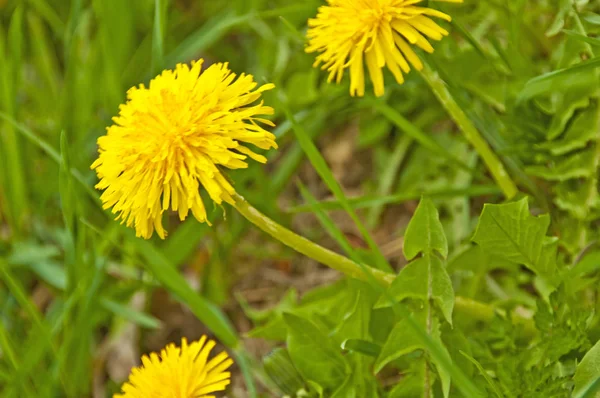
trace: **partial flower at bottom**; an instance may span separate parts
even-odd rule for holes
[[[231,373],[226,371],[233,363],[225,351],[209,360],[209,355],[216,343],[202,335],[200,340],[188,344],[187,339],[183,338],[181,347],[177,347],[173,344],[167,345],[160,354],[154,353],[142,357],[142,366],[133,369],[128,380],[122,387],[122,393],[113,395],[114,398],[215,398],[212,393],[222,391],[230,384]]]
[[[98,138],[99,156],[91,167],[95,169],[100,180],[96,188],[104,191],[101,196],[104,208],[109,208],[128,226],[134,226],[138,237],[150,238],[155,230],[162,239],[166,234],[162,224],[163,212],[170,209],[177,212],[182,221],[191,212],[198,221],[207,223],[207,215],[200,191],[201,186],[216,205],[225,202],[233,204],[235,189],[222,172],[223,168],[235,169],[248,167],[248,157],[264,164],[267,158],[254,152],[247,144],[263,149],[277,148],[274,135],[264,130],[261,124],[273,127],[273,123],[260,116],[273,114],[272,108],[256,102],[263,91],[272,89],[274,85],[268,84],[258,87],[251,75],[242,74],[238,77],[228,69],[228,64],[215,63],[202,72],[203,60],[190,65],[178,64],[174,70],[167,70],[151,81],[148,87],[142,85],[130,89],[127,94],[127,102],[120,106],[120,111],[106,135]]]
[[[404,75],[413,67],[418,70],[422,70],[423,64],[411,46],[416,46],[431,54],[434,50],[428,39],[440,40],[449,33],[429,17],[433,17],[451,21],[451,16],[437,10],[418,6],[421,0],[327,0],[328,6],[320,6],[317,17],[308,21],[309,28],[307,34],[308,42],[306,53],[318,52],[314,66],[320,65],[329,72],[328,81],[340,82],[346,69],[350,68],[350,92],[352,96],[363,96],[365,92],[364,62],[365,62],[377,96],[382,96],[384,92],[383,68],[387,67],[400,85],[404,82]],[[461,4],[462,0],[436,0]]]

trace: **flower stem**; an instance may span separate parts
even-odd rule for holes
[[[466,138],[473,146],[485,164],[507,199],[511,199],[518,193],[518,189],[498,157],[470,120],[465,113],[453,98],[445,83],[440,77],[438,73],[434,71],[426,64],[420,73],[432,90],[435,95],[462,131]]]
[[[368,273],[358,264],[351,260],[319,245],[299,235],[277,223],[256,209],[240,195],[234,194],[234,206],[246,219],[265,232],[289,247],[331,268],[339,271],[348,276],[367,281],[374,279],[385,289],[390,286],[396,275],[370,267]],[[455,301],[455,310],[461,313],[466,314],[472,319],[477,321],[488,322],[492,320],[496,311],[493,306],[470,299],[456,296]],[[514,314],[516,323],[521,324],[524,328],[526,335],[531,336],[535,333],[535,327],[531,319]]]
[[[260,229],[289,247],[331,268],[339,271],[349,276],[363,280],[368,280],[369,276],[357,263],[343,256],[321,246],[299,235],[275,222],[257,210],[242,197],[237,194],[234,198],[235,202],[234,206],[243,216]],[[395,279],[395,275],[370,267],[370,273],[380,284],[387,287]]]

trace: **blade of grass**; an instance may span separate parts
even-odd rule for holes
[[[502,193],[500,189],[494,185],[474,185],[465,189],[445,189],[426,191],[417,191],[379,197],[377,196],[366,196],[348,199],[348,203],[355,209],[366,208],[391,204],[397,204],[413,200],[417,200],[424,195],[433,199],[446,198],[451,198],[465,196],[474,197],[488,195],[497,195]],[[335,200],[318,201],[319,206],[328,211],[342,209],[341,201]],[[306,205],[298,205],[284,210],[288,213],[293,214],[310,211],[312,206]]]
[[[61,156],[57,150],[53,148],[50,144],[40,137],[30,129],[19,123],[14,119],[5,113],[0,111],[0,118],[8,122],[16,128],[18,132],[22,134],[26,139],[41,150],[60,166],[61,163]],[[82,174],[77,170],[71,167],[70,171],[74,179],[81,185],[84,190],[92,200],[92,201],[100,206],[100,201],[96,191],[88,183]]]
[[[310,138],[310,136],[296,120],[285,102],[281,100],[281,106],[287,118],[292,124],[297,140],[313,166],[333,194],[341,203],[344,209],[353,220],[375,257],[375,267],[381,270],[388,271],[392,269],[380,249],[377,245],[364,225],[348,202],[342,188],[336,180],[322,155]]]
[[[171,67],[180,62],[185,62],[195,57],[204,50],[214,44],[226,34],[229,30],[235,26],[247,21],[252,15],[237,16],[229,11],[227,11],[210,19],[206,24],[183,40],[178,46],[165,57],[165,67]]]
[[[8,263],[2,258],[0,258],[0,277],[21,307],[31,320],[34,326],[31,333],[35,333],[37,346],[43,350],[48,349],[56,361],[58,350],[52,339],[51,329],[44,320],[39,311],[27,295],[26,291],[17,279],[13,277],[12,273],[10,272]],[[24,363],[17,375],[17,382],[29,372],[24,371],[30,368],[33,364]],[[62,374],[60,378],[64,385],[66,384]]]
[[[414,125],[393,108],[386,104],[382,101],[373,99],[368,99],[364,101],[365,105],[371,106],[394,124],[395,126],[418,142],[426,148],[439,155],[449,160],[459,168],[466,170],[472,173],[476,172],[459,159],[455,157],[450,153],[440,144],[429,135],[423,132]]]
[[[58,14],[51,6],[48,1],[42,0],[27,0],[37,12],[48,24],[52,28],[54,35],[58,38],[62,38],[65,31],[65,24],[62,20]]]
[[[569,36],[589,44],[593,46],[600,46],[600,39],[592,37],[587,36],[578,32],[571,30],[563,29],[562,32]]]
[[[22,157],[22,147],[13,127],[8,124],[4,124],[4,130],[0,136],[0,157],[3,161],[4,181],[8,184],[4,187],[8,202],[8,217],[13,233],[18,236],[22,234],[28,205],[28,200]],[[0,65],[0,104],[7,114],[14,116],[16,111],[16,84],[14,71],[21,69],[21,61],[18,54],[7,55],[6,41],[3,29],[0,26],[0,55],[6,59]],[[22,8],[18,8],[11,19],[11,33],[17,30],[22,24]]]
[[[17,355],[4,324],[0,324],[0,346],[3,356],[8,360],[5,360],[13,371],[17,371],[22,368],[20,361],[17,357]],[[23,380],[22,385],[18,385],[15,381],[16,378],[11,374],[6,375],[10,382],[12,388],[16,389],[20,388],[28,396],[38,396],[33,390],[33,384],[28,380]],[[11,393],[4,389],[4,393],[11,397]]]
[[[113,300],[105,298],[101,298],[99,302],[102,307],[114,314],[148,329],[157,329],[161,327],[161,321],[151,315],[137,311],[127,306]]]
[[[442,105],[463,133],[466,139],[475,149],[501,189],[507,199],[511,199],[519,192],[517,187],[506,170],[503,164],[488,143],[482,136],[453,97],[444,81],[440,78],[439,74],[435,72],[426,64],[420,73]]]
[[[600,378],[597,378],[596,380],[591,383],[585,388],[578,393],[579,394],[574,395],[574,398],[592,398],[597,397],[597,392],[600,391]]]
[[[164,53],[164,34],[165,28],[164,21],[166,6],[165,8],[166,3],[161,0],[155,0],[154,5],[154,23],[152,35],[152,54],[151,73],[153,76],[157,74],[162,70]]]
[[[413,142],[413,138],[407,135],[403,135],[398,138],[395,148],[388,161],[386,167],[378,181],[377,194],[378,197],[389,195],[392,189],[401,165],[407,154],[409,149]],[[377,225],[377,223],[383,211],[384,207],[380,205],[371,208],[367,216],[367,224],[372,228]]]
[[[312,211],[326,231],[338,244],[351,259],[357,263],[363,262],[362,261],[359,255],[354,249],[344,234],[335,224],[331,219],[319,205],[314,197],[303,184],[299,181],[297,185],[302,196],[311,208]]]
[[[127,236],[132,244],[137,248],[139,253],[144,259],[144,266],[160,281],[162,285],[168,288],[180,301],[189,306],[193,313],[212,330],[222,343],[232,348],[236,348],[238,344],[238,338],[236,333],[229,321],[219,309],[194,291],[172,263],[156,248],[151,243],[147,241],[135,238],[127,230]]]

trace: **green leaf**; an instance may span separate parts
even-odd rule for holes
[[[590,73],[600,66],[600,57],[596,57],[579,63],[567,68],[562,69],[539,76],[528,81],[523,89],[518,96],[518,102],[522,102],[534,97],[555,92],[559,92],[574,87],[583,87],[587,85],[593,85],[597,84],[597,78],[595,73]]]
[[[430,151],[440,156],[449,160],[458,167],[468,171],[472,171],[470,167],[461,160],[454,156],[451,152],[446,150],[439,142],[432,138],[430,134],[425,133],[403,116],[396,110],[382,101],[380,100],[365,100],[365,105],[367,104],[380,113],[401,130]]]
[[[426,347],[422,344],[422,340],[417,335],[412,328],[408,327],[404,321],[399,321],[390,334],[388,339],[382,348],[381,352],[375,363],[374,369],[376,373],[380,372],[386,365],[395,360],[418,349],[426,350]],[[426,320],[426,312],[421,312],[419,322],[423,325],[430,329],[430,335],[434,341],[439,343],[443,353],[447,360],[452,361],[446,348],[442,345],[440,334],[440,324],[436,317]],[[448,396],[450,387],[450,374],[441,364],[432,358],[432,360],[436,366],[441,380],[445,398]]]
[[[567,156],[564,156],[554,161],[549,165],[531,166],[526,169],[529,174],[543,178],[549,181],[564,181],[579,178],[591,178],[595,172],[593,165],[595,160],[595,150],[591,149],[587,149]]]
[[[572,30],[569,30],[563,29],[563,33],[578,40],[580,40],[593,46],[600,46],[600,39],[595,38],[587,36]]]
[[[421,200],[407,228],[404,239],[404,246],[403,251],[406,258],[411,260],[420,253],[426,254],[438,251],[441,256],[446,258],[448,253],[448,245],[444,230],[439,218],[438,212],[432,201],[424,196]]]
[[[496,396],[502,398],[505,396],[501,392],[495,381],[489,376],[487,372],[479,362],[475,359],[463,351],[459,352],[472,363],[476,366],[480,373],[485,379],[488,384]]]
[[[433,300],[439,307],[447,321],[452,325],[452,313],[454,305],[454,293],[451,280],[441,260],[436,255],[426,254],[426,255],[412,262],[402,269],[399,275],[392,283],[389,289],[389,293],[396,299],[400,301],[406,298],[417,298],[424,301]],[[386,297],[382,297],[375,307],[379,308],[389,306],[389,301]]]
[[[161,326],[161,322],[151,315],[137,311],[116,301],[105,298],[100,298],[100,305],[111,312],[141,326],[151,329],[157,329]]]
[[[598,123],[598,113],[597,106],[591,106],[576,116],[563,137],[559,140],[548,142],[540,145],[541,148],[549,150],[554,155],[562,155],[577,149],[584,148],[588,142],[594,139]],[[582,106],[587,102],[586,107],[589,102],[589,98],[585,98],[588,100],[581,103]],[[571,102],[577,104],[577,101]]]
[[[600,377],[600,340],[587,352],[577,367],[574,378],[575,386],[574,394],[577,395],[588,389],[591,384],[597,381]],[[599,397],[599,392],[592,396]]]
[[[556,105],[556,109],[546,135],[548,140],[554,140],[564,132],[565,128],[577,110],[588,107],[590,103],[590,95],[592,95],[595,88],[590,86],[574,90],[569,90],[560,97]]]
[[[539,275],[550,279],[554,278],[555,264],[555,258],[549,258],[544,252],[545,237],[551,220],[547,214],[536,217],[530,215],[527,197],[519,201],[500,205],[486,204],[480,217],[475,234],[472,240],[478,244],[486,253],[515,263],[524,265]]]
[[[351,352],[360,353],[368,356],[375,357],[379,356],[381,351],[381,346],[372,342],[364,340],[358,339],[348,339],[343,342],[341,346],[343,349]]]
[[[340,337],[342,340],[351,339],[369,339],[369,326],[371,310],[371,303],[365,293],[358,290],[355,303],[351,310],[347,313],[339,327],[335,330],[335,335]]]
[[[331,396],[331,398],[357,398],[357,393],[354,381],[353,375],[349,374],[343,383]]]
[[[427,366],[423,358],[417,361],[416,361],[411,368],[411,372],[407,373],[394,387],[388,394],[388,398],[421,398],[424,396],[425,378],[425,366]]]
[[[389,363],[403,356],[416,350],[423,349],[423,345],[421,340],[412,328],[408,327],[404,321],[399,321],[395,326],[381,350],[374,367],[374,371],[378,373]]]
[[[574,179],[562,182],[555,185],[554,190],[555,194],[554,203],[561,209],[569,212],[573,218],[582,220],[586,219],[590,214],[591,209],[599,207],[600,202],[595,179],[589,179],[583,180],[581,179]],[[593,168],[593,164],[589,165]]]
[[[280,348],[275,348],[272,352],[263,359],[265,371],[274,384],[284,393],[290,396],[294,395],[305,386],[301,376],[298,371],[294,366],[287,350]]]
[[[568,17],[569,13],[572,9],[572,2],[569,0],[560,0],[555,3],[559,4],[559,10],[554,20],[551,25],[547,30],[545,34],[549,37],[553,36],[559,33],[565,24]]]
[[[340,352],[332,343],[328,336],[324,333],[313,323],[304,318],[288,313],[284,313],[283,318],[288,328],[287,348],[295,366],[306,380],[314,381],[325,388],[333,388],[342,384],[346,378],[349,372],[348,364]]]

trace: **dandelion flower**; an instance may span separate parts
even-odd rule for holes
[[[225,390],[226,386],[230,384],[231,373],[226,371],[233,363],[225,351],[209,360],[208,357],[215,344],[212,340],[207,340],[206,336],[202,336],[200,340],[188,344],[186,338],[182,339],[182,347],[177,347],[173,344],[169,344],[161,352],[159,356],[156,352],[142,358],[142,366],[133,369],[128,380],[122,387],[122,393],[112,396],[116,398],[215,398],[211,393]]]
[[[308,43],[306,53],[318,52],[314,66],[320,65],[329,72],[328,81],[341,82],[345,69],[350,68],[350,92],[352,96],[363,96],[365,91],[364,62],[366,63],[369,74],[373,83],[376,96],[382,96],[384,92],[384,80],[382,70],[386,65],[399,84],[404,83],[404,75],[413,67],[420,71],[424,66],[411,46],[414,45],[431,54],[434,50],[428,39],[440,40],[449,33],[429,17],[434,17],[450,21],[451,17],[444,13],[430,8],[416,6],[422,0],[327,0],[329,5],[320,7],[316,18],[308,20]],[[463,0],[437,0],[448,2],[459,3]]]
[[[207,214],[200,193],[200,185],[205,189],[212,201],[218,204],[225,202],[233,204],[234,188],[222,173],[222,168],[237,169],[249,166],[245,161],[248,157],[264,164],[266,159],[245,145],[250,144],[261,149],[277,148],[274,135],[263,129],[260,124],[274,126],[271,122],[259,116],[273,114],[273,109],[260,103],[254,104],[265,90],[273,89],[274,85],[268,84],[258,87],[252,75],[242,74],[238,77],[228,69],[228,64],[215,63],[202,72],[203,59],[190,65],[178,64],[174,70],[167,70],[152,80],[148,86],[132,87],[127,94],[127,102],[120,106],[119,115],[113,119],[114,124],[107,129],[107,134],[98,139],[99,157],[91,167],[96,170],[100,181],[95,187],[104,191],[101,196],[104,208],[110,208],[128,226],[134,226],[137,235],[149,239],[155,230],[162,239],[166,234],[162,224],[162,213],[170,209],[178,212],[180,220],[184,220],[190,211],[199,222],[207,222]]]

